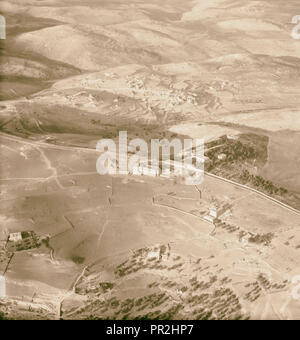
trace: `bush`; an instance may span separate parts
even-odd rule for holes
[[[82,264],[85,260],[85,258],[83,257],[77,256],[73,256],[72,259],[73,262],[77,264]]]

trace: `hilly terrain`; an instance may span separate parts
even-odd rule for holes
[[[293,278],[299,274],[300,256],[300,159],[299,155],[300,135],[300,41],[292,38],[292,17],[300,13],[299,0],[185,0],[128,0],[2,0],[0,12],[6,19],[6,40],[0,40],[0,136],[1,143],[0,190],[0,274],[5,277],[7,297],[0,301],[0,317],[15,319],[299,319],[300,303],[292,297]],[[170,178],[127,175],[101,176],[96,172],[97,142],[103,138],[111,138],[118,144],[119,131],[128,131],[128,139],[141,138],[150,143],[151,139],[202,138],[206,144],[206,173],[200,186],[186,186],[181,178],[174,176]],[[33,244],[13,247],[8,238],[13,232],[33,233]],[[213,220],[206,219],[213,206],[226,206],[226,212]],[[223,153],[227,160],[218,157]]]

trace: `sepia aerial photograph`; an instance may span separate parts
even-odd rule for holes
[[[180,335],[191,334],[194,322],[199,320],[300,320],[300,0],[1,0],[0,7],[0,320],[97,320],[114,322],[105,334],[140,336],[148,329],[124,327],[121,319],[131,323],[147,320],[153,323],[147,332],[152,335],[175,334],[156,323],[177,322]]]

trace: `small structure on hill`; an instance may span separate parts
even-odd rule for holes
[[[148,252],[147,257],[149,259],[159,259],[160,255],[160,253],[159,249],[155,250],[152,250]]]
[[[232,140],[238,140],[239,138],[239,136],[237,135],[227,135],[227,139]]]
[[[222,160],[226,160],[227,156],[226,154],[222,153],[218,155],[218,159],[224,161]]]

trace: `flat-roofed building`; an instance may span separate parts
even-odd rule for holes
[[[13,242],[17,242],[22,240],[22,233],[20,232],[16,232],[18,233],[13,233],[9,234],[9,241]]]

